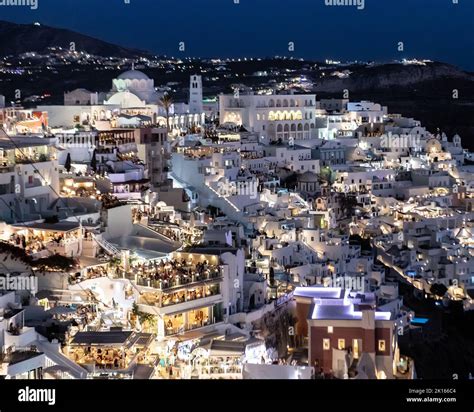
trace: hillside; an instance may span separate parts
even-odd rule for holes
[[[414,65],[388,64],[373,66],[352,66],[347,68],[352,72],[348,78],[340,78],[333,76],[327,76],[319,80],[316,89],[317,92],[337,92],[346,89],[350,91],[359,91],[383,89],[394,87],[403,88],[422,83],[436,81],[457,80],[459,85],[461,82],[474,83],[474,75],[463,71],[456,67],[448,64],[436,62],[432,62],[425,65]]]
[[[90,54],[101,56],[112,56],[129,58],[149,55],[146,52],[119,46],[78,33],[70,30],[50,27],[49,26],[29,24],[17,24],[0,20],[0,56],[17,55],[27,52],[45,53],[49,47],[60,47],[69,49],[71,42],[74,42],[77,50],[85,51]]]

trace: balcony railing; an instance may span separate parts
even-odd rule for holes
[[[33,345],[29,346],[20,347],[16,346],[14,351],[9,351],[5,353],[0,353],[0,362],[11,363],[18,363],[32,358],[43,354]]]
[[[2,163],[4,164],[0,164],[0,174],[3,174],[10,173],[14,172],[14,165],[13,165],[6,163]]]
[[[196,301],[209,298],[216,296],[220,296],[221,292],[219,286],[217,285],[211,290],[206,291],[208,292],[201,291],[198,293],[192,293],[188,291],[184,291],[181,293],[168,294],[162,297],[161,304],[159,297],[149,297],[141,296],[139,303],[145,305],[160,307],[168,307],[184,303]]]
[[[189,323],[180,327],[165,327],[165,335],[168,336],[175,335],[201,328],[221,322],[222,321],[218,319],[214,319],[214,321],[203,321],[201,325],[201,323],[192,324],[194,323]]]
[[[142,276],[138,275],[136,279],[133,274],[127,274],[126,277],[136,282],[140,286],[150,287],[161,290],[166,291],[185,287],[188,288],[199,284],[205,282],[222,279],[222,275],[219,270],[212,270],[207,273],[188,275],[178,275],[168,279],[155,279],[151,276]]]
[[[48,162],[52,160],[52,157],[48,155],[43,154],[37,155],[39,154],[33,154],[35,155],[27,156],[19,156],[15,158],[15,163],[18,164],[26,164],[37,163]]]

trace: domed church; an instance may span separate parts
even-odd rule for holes
[[[108,97],[106,104],[119,104],[123,107],[130,107],[130,105],[135,105],[157,104],[161,96],[155,91],[154,80],[149,78],[146,74],[133,68],[132,69],[121,74],[115,79],[113,79],[113,84],[111,92]]]

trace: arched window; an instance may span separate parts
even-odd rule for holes
[[[310,128],[309,124],[305,124],[304,127],[304,134],[305,138],[309,138],[311,137]]]

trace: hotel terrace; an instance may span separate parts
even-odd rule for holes
[[[223,321],[224,297],[224,276],[225,268],[220,264],[219,256],[179,252],[174,252],[170,259],[156,260],[133,266],[124,275],[135,283],[138,293],[137,305],[140,311],[157,317],[158,336],[168,336],[216,324]]]

